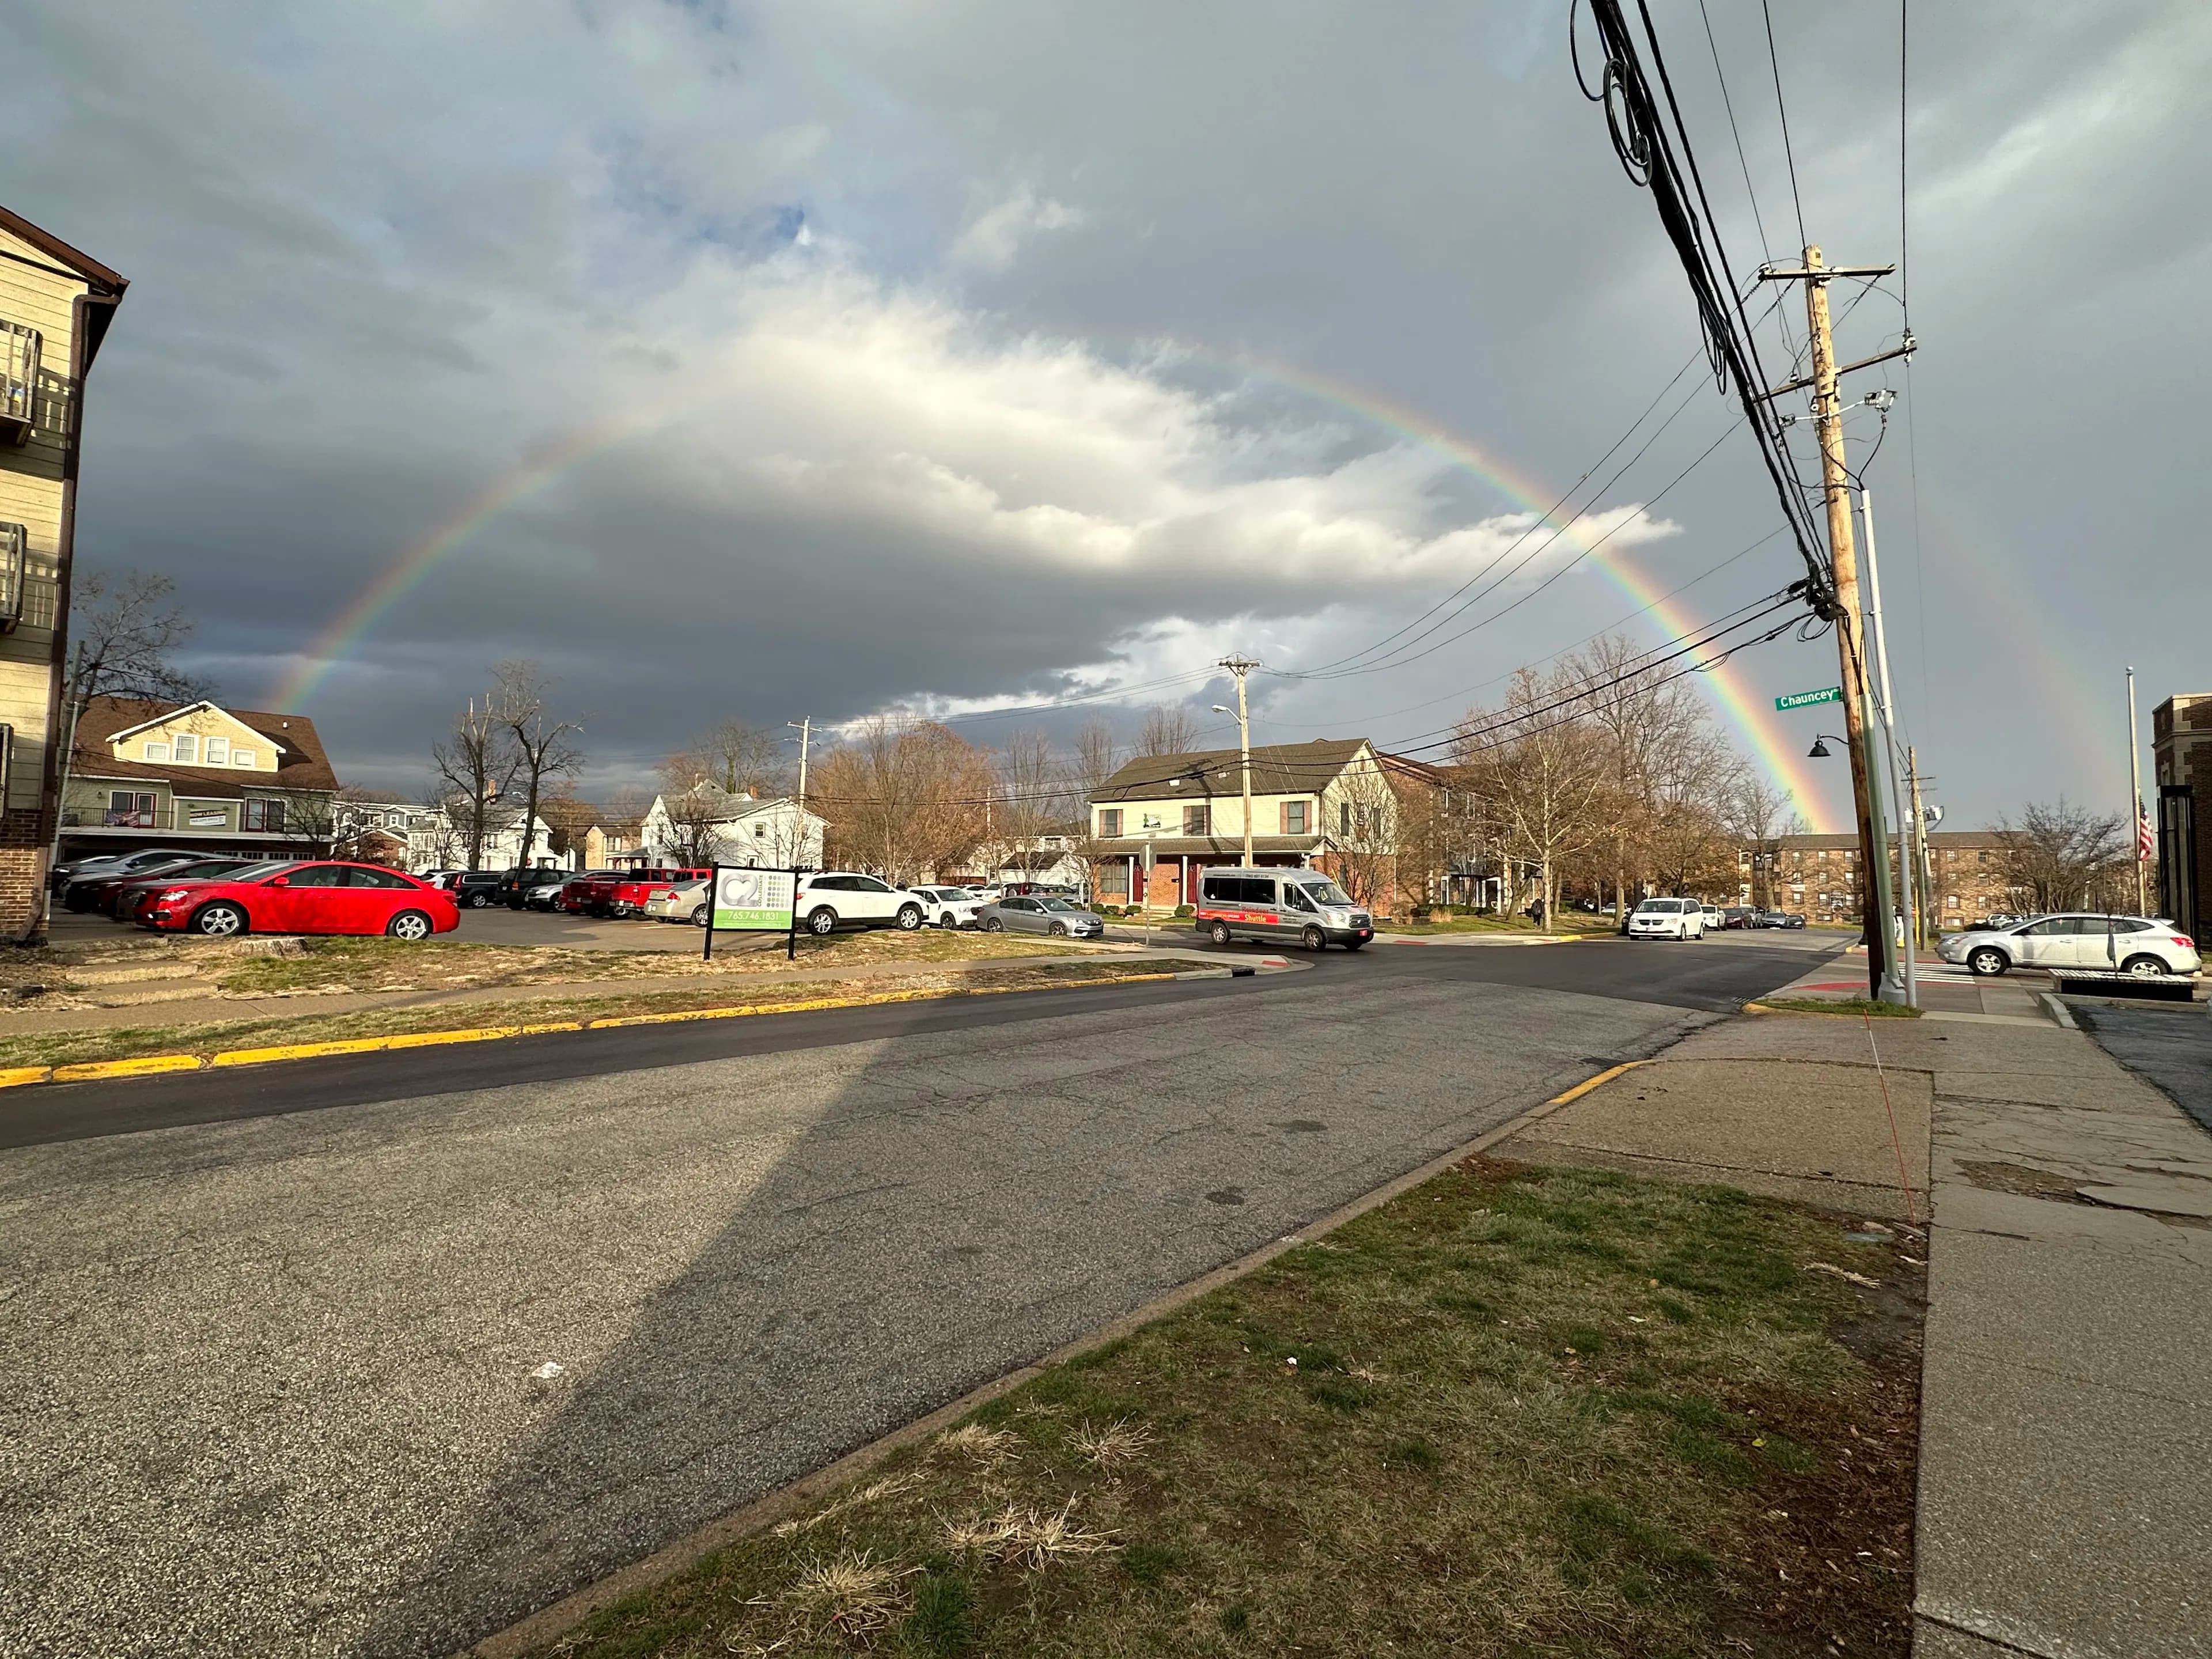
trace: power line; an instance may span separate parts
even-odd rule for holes
[[[1705,0],[1698,1],[1728,119],[1750,203],[1763,254],[1771,254],[1771,246],[1764,227],[1751,177],[1744,149]]]
[[[1788,168],[1800,238],[1801,246],[1809,245],[1794,161],[1794,155],[1771,20],[1769,0],[1761,0],[1762,9]]]

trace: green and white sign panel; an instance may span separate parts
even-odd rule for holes
[[[1840,686],[1823,689],[1778,696],[1774,701],[1777,711],[1786,711],[1824,703],[1838,702],[1843,699]]]
[[[792,927],[796,878],[789,871],[718,867],[714,874],[713,927],[718,930],[787,931]]]

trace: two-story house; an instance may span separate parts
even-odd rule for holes
[[[95,696],[76,717],[61,816],[61,858],[159,847],[282,856],[321,854],[331,847],[337,783],[312,721],[304,716],[225,708],[206,700],[185,705]]]
[[[9,211],[0,208],[0,933],[13,939],[30,936],[43,922],[46,869],[58,813],[64,666],[85,380],[128,283],[117,273]]]
[[[820,869],[827,821],[789,798],[757,798],[746,793],[729,793],[708,782],[681,793],[658,796],[642,818],[639,839],[657,862],[702,867],[708,863],[750,867]]]
[[[1250,753],[1253,858],[1256,866],[1320,868],[1338,878],[1358,898],[1387,913],[1395,907],[1403,791],[1435,787],[1432,769],[1379,751],[1364,738],[1255,747]],[[1170,908],[1188,902],[1199,870],[1243,862],[1245,827],[1239,750],[1231,749],[1133,758],[1094,793],[1090,804],[1090,854],[1099,902]]]

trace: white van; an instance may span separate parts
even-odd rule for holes
[[[1200,930],[1219,945],[1240,936],[1274,942],[1298,941],[1307,949],[1319,951],[1334,942],[1355,951],[1373,938],[1372,916],[1323,872],[1308,870],[1231,867],[1206,869],[1200,873],[1195,914]]]
[[[1629,917],[1627,931],[1631,938],[1669,938],[1681,939],[1703,939],[1706,931],[1703,904],[1697,899],[1661,897],[1642,900]]]

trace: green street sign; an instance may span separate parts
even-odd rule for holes
[[[1839,702],[1843,698],[1840,686],[1778,696],[1774,701],[1777,711],[1786,711],[1823,703]]]

